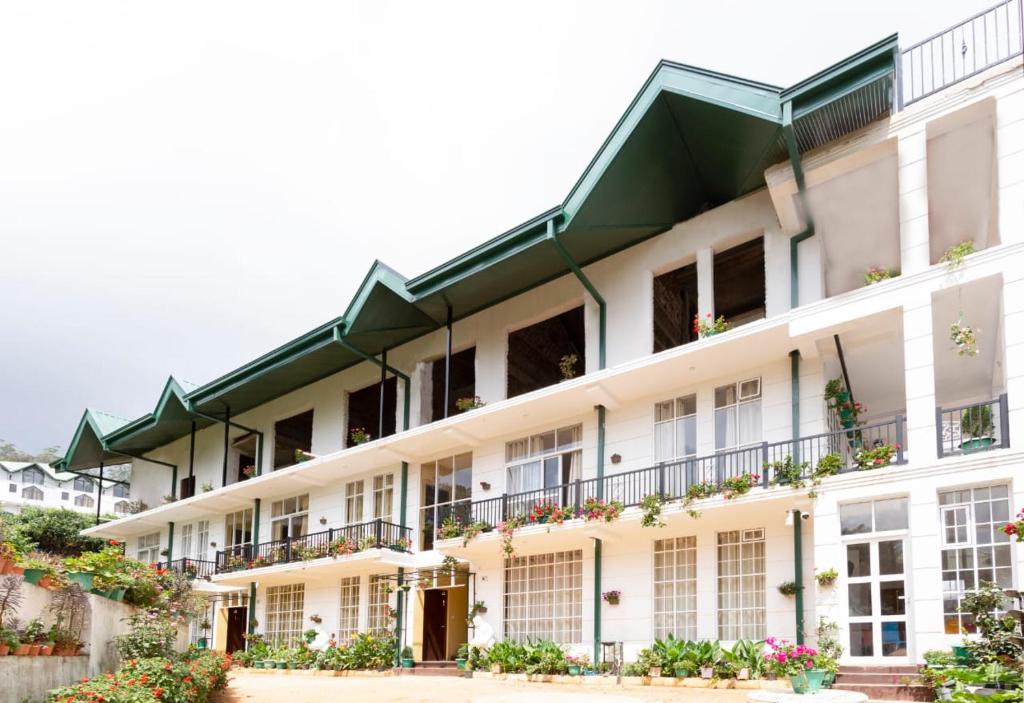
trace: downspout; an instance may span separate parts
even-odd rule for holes
[[[175,522],[169,522],[168,525],[169,530],[168,535],[166,562],[168,568],[173,558],[174,537],[175,527]]]
[[[800,383],[799,379],[800,367],[800,354],[798,350],[793,350],[789,353],[791,365],[791,420],[792,428],[791,432],[792,440],[792,454],[794,462],[799,464],[800,460]]]
[[[599,358],[598,367],[602,371],[606,365],[606,302],[582,270],[572,258],[557,236],[557,229],[553,218],[547,221],[547,238],[553,245],[568,267],[575,275],[597,304],[599,311]]]
[[[255,558],[257,555],[256,548],[259,543],[260,522],[261,504],[261,498],[254,498],[254,512],[252,526],[252,535],[251,542],[253,546],[251,550],[250,558]]]
[[[248,634],[254,634],[256,626],[256,582],[250,582],[249,587],[249,603]],[[247,650],[249,646],[249,639],[246,643]]]
[[[230,448],[229,444],[230,440],[230,406],[225,404],[224,438],[223,443],[222,485],[224,488],[227,484],[227,473]]]
[[[792,510],[794,536],[793,534],[794,557],[794,581],[797,586],[795,597],[795,609],[796,641],[798,645],[804,643],[804,610],[802,550],[802,512],[799,508]]]
[[[230,414],[223,419],[197,410],[193,407],[188,408],[190,414],[210,421],[214,423],[224,423],[226,427],[230,426],[240,430],[257,435],[256,475],[262,475],[262,457],[264,442],[264,433],[258,430],[239,424],[237,421],[230,419]]]
[[[594,575],[594,629],[593,633],[594,641],[594,660],[595,664],[600,661],[601,645],[601,608],[602,596],[601,592],[602,562],[602,540],[599,538],[594,538],[594,558],[595,562]]]
[[[803,231],[795,235],[790,239],[791,279],[791,308],[799,307],[798,256],[798,247],[799,243],[813,236],[815,232],[813,222],[807,201],[804,174],[801,159],[794,132],[792,118],[792,100],[783,104],[782,128],[798,191],[802,212],[806,225]]]
[[[96,521],[97,526],[100,523],[103,481],[104,462],[100,461],[98,469],[98,493],[97,498]]]
[[[194,484],[194,469],[195,443],[196,423],[193,419],[191,422],[190,438],[189,459],[188,476],[189,486],[192,494],[195,495]]]
[[[333,331],[333,341],[365,360],[376,365],[400,378],[404,384],[403,417],[403,431],[409,429],[410,407],[410,381],[409,376],[371,355],[354,346],[344,337],[341,326],[336,326]]]
[[[452,331],[452,306],[447,304],[446,329],[446,341],[445,374],[444,405],[442,417],[446,419],[449,415],[449,410],[451,379],[451,370],[452,340],[453,336]]]
[[[387,349],[382,349],[381,354],[381,372],[379,388],[378,431],[378,438],[384,437],[385,394],[385,386],[387,378]]]

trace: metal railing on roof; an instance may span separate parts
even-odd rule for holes
[[[1011,58],[1021,55],[1024,44],[1024,0],[1005,0],[900,52],[899,75],[900,106],[913,103]]]

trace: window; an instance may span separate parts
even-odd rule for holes
[[[392,519],[394,487],[394,474],[389,473],[376,476],[373,479],[373,518],[388,521]]]
[[[61,499],[62,501],[66,501],[70,499],[70,494],[66,491],[62,491],[61,494]],[[13,484],[12,487],[12,493],[14,489],[14,488]]]
[[[290,538],[300,537],[306,534],[308,522],[308,508],[309,496],[303,495],[273,502],[271,506],[271,539],[275,541],[286,540]]]
[[[389,436],[396,433],[397,392],[397,379],[393,375],[383,382],[383,416],[381,414],[381,386],[379,382],[348,394],[348,406],[346,440],[346,446],[354,446],[351,436],[354,429],[360,429],[369,434],[371,439]],[[381,421],[383,417],[383,432],[381,432]]]
[[[582,425],[574,425],[506,443],[506,492],[510,494],[551,488],[571,482],[581,477],[581,453]],[[565,502],[566,497],[554,490],[546,499]],[[531,506],[540,496],[534,496],[529,498]],[[530,506],[517,506],[517,508],[527,508]]]
[[[114,484],[112,491],[113,496],[119,498],[125,498],[129,497],[129,489],[127,486],[120,484]]]
[[[272,587],[268,587],[266,601],[266,623],[265,634],[267,641],[274,646],[295,647],[300,642],[303,623],[304,597],[304,584],[293,584]]]
[[[10,484],[9,485],[9,492],[12,493],[17,493],[17,485],[13,483],[12,483]]]
[[[41,501],[44,499],[44,495],[43,491],[34,485],[26,486],[22,491],[22,498],[28,500]]]
[[[696,537],[691,536],[654,540],[654,638],[663,640],[670,634],[679,639],[695,639],[697,614],[696,589]]]
[[[760,640],[765,638],[765,546],[763,528],[722,532],[717,534],[718,584],[718,639],[723,640],[753,639]]]
[[[346,496],[345,511],[345,516],[346,524],[352,525],[362,522],[364,511],[364,484],[363,480],[346,482],[345,492]]]
[[[753,240],[714,254],[713,269],[714,307],[716,317],[722,315],[733,327],[765,318],[765,263],[763,237],[759,237]]]
[[[693,394],[658,403],[655,407],[655,462],[664,462],[694,456],[696,452],[696,395]]]
[[[158,532],[143,536],[138,539],[137,560],[147,564],[160,561],[160,533]]]
[[[715,450],[720,450],[748,446],[762,441],[761,390],[761,378],[756,378],[715,388]]]
[[[842,535],[853,535],[874,532],[881,532],[893,530],[905,530],[908,526],[908,508],[907,497],[886,499],[840,505],[840,526]]]
[[[461,398],[471,398],[475,396],[475,346],[461,351],[453,353],[450,360],[450,387],[448,395],[447,416],[445,412],[445,357],[430,362],[430,380],[431,422],[459,413],[455,402]]]
[[[182,525],[180,554],[184,557],[188,557],[192,556],[195,547],[194,540],[194,526],[191,524]]]
[[[248,433],[233,441],[232,446],[233,463],[229,478],[233,472],[233,479],[229,479],[231,483],[247,480],[256,474],[258,450],[258,438],[256,433]],[[289,442],[286,438],[283,445],[275,443],[275,447],[281,447],[283,453]],[[293,448],[292,453],[291,464],[297,463],[295,459],[295,452]],[[311,416],[309,425],[311,438]]]
[[[74,499],[74,504],[79,507],[86,507],[90,508],[95,506],[95,501],[91,496],[82,494],[83,495],[77,495]]]
[[[507,397],[510,398],[558,383],[563,379],[562,364],[569,366],[574,375],[582,375],[585,371],[585,337],[584,308],[581,306],[548,319],[509,333],[508,338],[507,377]]]
[[[470,503],[472,488],[472,453],[468,452],[421,465],[421,481],[423,502],[421,526],[422,549],[427,550],[432,548],[436,528],[440,526],[445,518],[454,516],[465,524],[469,521]]]
[[[94,484],[90,479],[82,477],[75,477],[73,484],[73,488],[75,491],[88,492],[92,492],[94,488]]]
[[[196,537],[195,548],[192,554],[194,558],[203,559],[207,556],[207,546],[210,540],[209,535],[209,528],[210,524],[208,520],[201,520],[196,523]]]
[[[40,470],[36,468],[28,468],[23,471],[21,476],[22,484],[26,484],[43,485],[45,480],[44,473]]]
[[[296,451],[310,452],[312,445],[313,409],[277,422],[274,427],[274,469],[293,465],[297,463],[296,456]]]
[[[368,619],[367,623],[368,631],[372,634],[381,634],[390,632],[392,625],[392,609],[390,605],[388,579],[385,575],[372,575],[369,582],[369,590]]]
[[[117,501],[114,505],[114,513],[117,515],[127,515],[130,509],[130,505],[128,501],[120,500],[122,501]]]
[[[693,341],[698,337],[693,330],[693,321],[698,312],[698,292],[696,264],[692,263],[664,274],[653,277],[653,349],[655,353]]]
[[[337,639],[339,645],[345,645],[358,633],[359,601],[360,580],[358,576],[342,578],[340,586],[340,612]]]
[[[550,639],[563,644],[582,643],[582,550],[575,550],[505,559],[505,574],[504,619],[506,638],[521,642],[531,639]]]
[[[1009,536],[1000,529],[1010,518],[1009,490],[1005,485],[940,492],[939,496],[942,542],[941,557],[943,588],[944,627],[946,634],[959,634],[962,630],[976,632],[973,615],[958,613],[959,602],[965,593],[976,588],[983,582],[991,582],[1006,588],[1012,587],[1012,549]]]
[[[235,547],[248,544],[252,541],[252,523],[253,517],[251,508],[233,513],[230,513],[225,516],[225,548]]]

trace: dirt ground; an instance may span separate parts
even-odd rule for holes
[[[582,703],[596,699],[609,703],[625,703],[661,701],[684,701],[695,703],[744,703],[748,690],[710,690],[690,688],[675,688],[602,685],[581,685],[503,681],[449,677],[407,676],[371,678],[341,677],[315,677],[248,674],[237,671],[231,674],[229,687],[221,696],[218,703],[323,703],[332,701],[357,702],[364,701],[406,703],[535,703],[541,696],[545,703]]]

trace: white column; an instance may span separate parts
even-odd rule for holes
[[[930,293],[922,293],[903,305],[903,323],[906,411],[907,415],[905,448],[909,451],[909,459],[918,465],[933,463],[937,460],[935,383],[931,299]]]
[[[1018,91],[999,99],[997,104],[996,119],[996,140],[999,223],[999,233],[1000,241],[1005,244],[1020,242],[1024,237],[1024,148],[1020,148],[1024,142],[1024,92]]]
[[[928,214],[927,165],[927,142],[926,133],[923,127],[918,132],[898,137],[898,182],[900,234],[900,269],[903,274],[916,273],[930,267]]]
[[[1010,446],[1017,448],[1024,446],[1024,272],[1018,269],[1008,268],[1003,272],[1004,279],[1002,299],[1004,352],[1003,359],[1007,397],[1010,434]],[[993,334],[991,344],[996,342]]]
[[[698,313],[703,319],[709,312],[713,318],[715,314],[714,297],[714,251],[710,247],[697,250],[696,255],[698,300]]]

